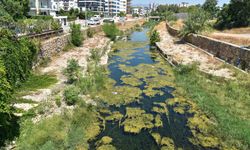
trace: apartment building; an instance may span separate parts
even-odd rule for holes
[[[121,12],[127,13],[129,9],[130,12],[130,10],[131,0],[30,0],[30,15],[49,15],[56,16],[56,12],[57,12],[62,9],[66,11],[68,11],[72,8],[74,9],[78,9],[82,11],[88,10],[89,11],[98,12],[98,13],[107,15],[112,16],[116,16]]]
[[[69,11],[71,9],[78,9],[78,0],[51,0],[52,6],[51,8],[54,10],[59,11],[61,9],[67,11]]]
[[[105,9],[105,0],[78,0],[78,8],[83,11],[85,11],[86,10],[95,12],[104,13]]]
[[[105,0],[105,14],[111,16],[116,16],[121,12],[127,13],[127,0]]]

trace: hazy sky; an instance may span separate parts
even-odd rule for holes
[[[158,3],[165,4],[169,3],[167,4],[178,4],[182,2],[187,2],[191,4],[202,4],[206,1],[204,0],[132,0],[132,3],[136,5],[137,4],[148,4],[153,2]],[[230,0],[218,0],[219,5],[221,6],[225,3],[229,3]]]

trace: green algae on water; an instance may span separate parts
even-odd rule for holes
[[[163,127],[163,123],[161,119],[161,117],[158,113],[155,118],[155,127],[160,128],[158,127]]]
[[[163,137],[161,141],[161,144],[162,148],[160,149],[169,150],[174,150],[175,148],[174,142],[171,138],[167,137]]]
[[[151,114],[146,114],[145,111],[139,108],[126,108],[126,118],[122,124],[124,127],[124,131],[130,133],[136,133],[134,134],[140,133],[142,129],[150,129],[154,127],[154,124],[152,123],[154,119],[153,115]]]
[[[151,133],[152,136],[158,145],[161,145],[161,135],[158,133]]]
[[[116,150],[116,148],[112,145],[103,145],[99,147],[98,146],[97,150]]]
[[[123,117],[123,116],[120,112],[116,111],[114,112],[112,112],[111,115],[110,115],[106,117],[105,116],[105,120],[110,121],[118,121],[122,119]]]
[[[130,75],[126,76],[121,77],[122,82],[125,84],[133,86],[140,86],[140,85],[144,83],[141,81],[141,80]]]

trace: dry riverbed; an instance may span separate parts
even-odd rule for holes
[[[182,42],[178,39],[173,37],[168,33],[165,22],[161,23],[154,28],[160,33],[161,41],[157,43],[157,45],[173,64],[182,64],[184,65],[196,63],[198,64],[200,70],[202,71],[210,74],[216,76],[228,78],[232,78],[233,76],[233,72],[229,69],[225,67],[224,68],[224,63],[218,60],[212,56],[205,52],[199,49]]]

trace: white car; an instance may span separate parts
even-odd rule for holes
[[[88,20],[87,19],[87,24],[90,25],[97,25],[101,24],[100,20],[92,18]]]

